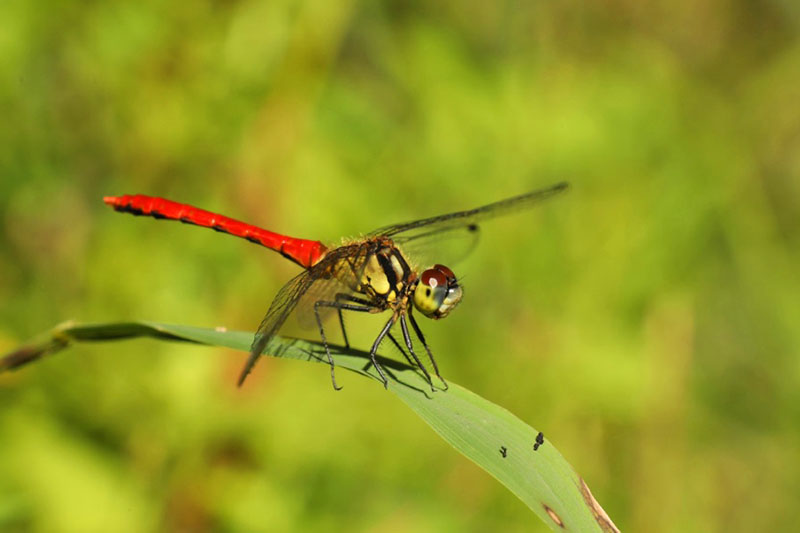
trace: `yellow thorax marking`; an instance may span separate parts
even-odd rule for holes
[[[391,289],[389,282],[379,262],[376,255],[372,254],[369,258],[363,272],[361,281],[362,285],[371,287],[377,294],[386,295]]]

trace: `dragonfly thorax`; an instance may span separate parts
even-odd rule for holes
[[[391,244],[385,244],[367,257],[356,291],[365,295],[380,308],[404,308],[412,301],[414,307],[427,317],[435,319],[445,318],[458,304],[462,297],[462,289],[452,271],[446,266],[437,264],[418,275],[410,266],[398,248]]]
[[[372,299],[378,299],[390,304],[397,302],[402,299],[408,289],[412,271],[406,260],[397,248],[390,246],[383,246],[377,251],[368,256],[362,272],[358,292],[365,294]]]
[[[437,264],[423,272],[413,292],[413,302],[415,307],[428,318],[438,319],[446,317],[458,304],[461,300],[463,293],[462,289],[452,271],[446,266]]]

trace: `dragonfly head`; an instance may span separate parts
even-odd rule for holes
[[[430,318],[437,319],[443,318],[448,315],[451,310],[457,306],[461,299],[463,292],[453,272],[446,266],[437,264],[423,272],[418,283],[414,289],[413,300],[414,305],[421,313]]]

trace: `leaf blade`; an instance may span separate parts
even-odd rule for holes
[[[380,357],[380,363],[391,376],[389,389],[448,443],[499,481],[520,499],[555,531],[613,532],[618,531],[594,498],[585,483],[548,439],[537,451],[533,449],[537,431],[505,409],[454,383],[447,390],[431,393],[427,383],[418,370],[404,363]],[[252,333],[147,322],[130,322],[80,325],[69,322],[60,325],[34,343],[24,346],[0,359],[0,372],[17,369],[44,356],[62,350],[73,342],[118,340],[144,337],[217,346],[248,352],[252,338]],[[266,352],[278,357],[327,363],[322,344],[303,340],[277,337],[267,347]],[[331,346],[336,365],[381,381],[366,352]]]

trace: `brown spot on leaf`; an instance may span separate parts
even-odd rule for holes
[[[608,533],[620,533],[618,529],[604,510],[593,496],[588,486],[583,479],[579,477],[581,486],[581,492],[584,499],[592,512],[595,519],[604,531]]]
[[[565,527],[564,523],[555,511],[545,504],[543,504],[544,509],[551,519],[561,528]]]
[[[60,350],[67,346],[69,341],[57,338],[54,338],[44,343],[39,345],[24,346],[10,353],[3,355],[0,359],[0,372],[14,370],[33,362],[47,355],[51,354]]]

